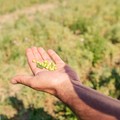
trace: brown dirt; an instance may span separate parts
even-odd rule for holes
[[[54,9],[56,6],[57,5],[53,4],[47,3],[49,4],[45,4],[39,5],[40,4],[34,5],[31,7],[26,8],[21,10],[18,10],[12,13],[10,13],[3,15],[0,16],[0,25],[2,25],[2,24],[7,22],[10,21],[16,20],[20,15],[24,15],[29,16],[37,12],[40,12],[45,13],[49,11],[50,10]]]

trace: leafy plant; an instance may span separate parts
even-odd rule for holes
[[[55,103],[55,115],[57,119],[58,120],[67,120],[65,119],[73,120],[77,120],[77,119],[73,112],[66,106],[61,102],[59,101]]]
[[[114,44],[120,43],[120,24],[116,24],[114,25],[113,25],[109,31],[108,30],[108,34],[107,32],[106,35],[110,41]]]

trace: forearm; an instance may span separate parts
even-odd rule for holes
[[[120,102],[111,98],[106,96],[99,93],[94,90],[84,86],[79,82],[77,81],[73,81],[75,82],[72,82],[71,86],[67,85],[66,84],[66,89],[61,90],[63,91],[59,96],[59,97],[63,102],[69,106],[78,117],[79,119],[86,120],[116,120],[120,119]],[[68,88],[67,88],[68,86],[70,87]],[[65,88],[64,86],[63,88]]]

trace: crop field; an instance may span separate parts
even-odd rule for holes
[[[66,106],[56,98],[48,94],[41,92],[36,91],[30,88],[26,87],[22,85],[13,85],[9,82],[13,76],[20,74],[32,74],[28,66],[25,54],[26,48],[33,46],[42,47],[46,49],[52,49],[56,51],[64,61],[72,67],[78,74],[83,84],[92,88],[108,96],[112,96],[113,98],[120,99],[120,6],[120,0],[99,0],[99,2],[95,0],[0,0],[0,120],[77,120],[77,119],[67,106]]]

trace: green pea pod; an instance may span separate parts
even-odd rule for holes
[[[37,67],[43,69],[44,68],[42,64],[41,63],[37,61],[36,64]]]
[[[34,60],[32,61],[37,64],[36,65],[36,66],[41,69],[45,68],[46,69],[50,71],[52,71],[56,70],[56,64],[54,62],[50,62],[45,60],[46,61],[41,62]]]

